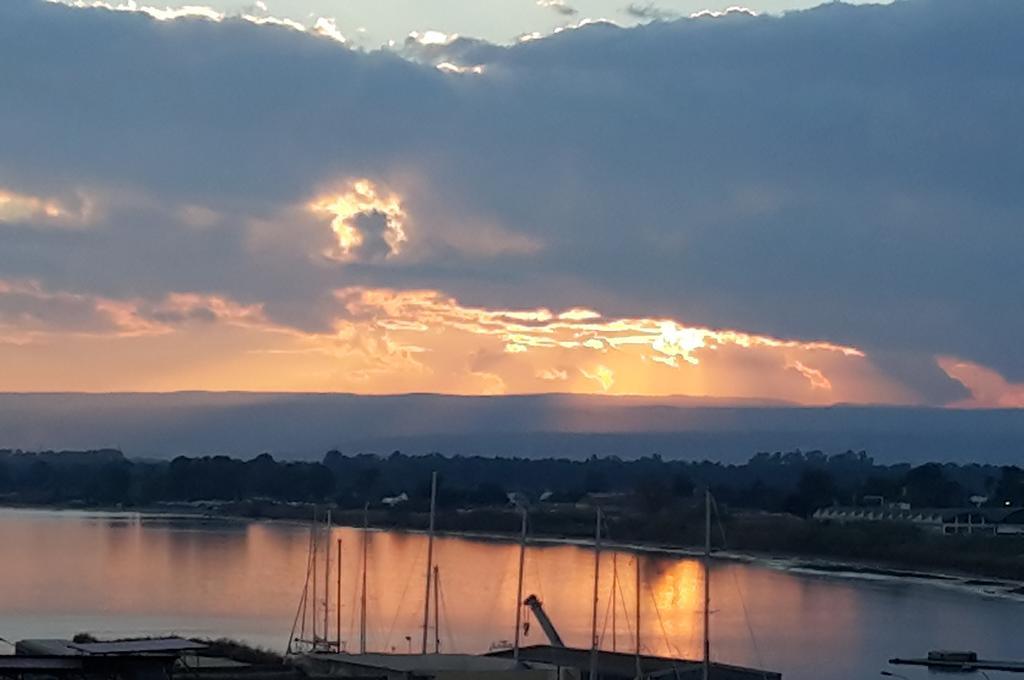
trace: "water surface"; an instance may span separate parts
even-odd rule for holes
[[[68,636],[83,630],[107,635],[176,633],[209,636],[230,635],[275,649],[284,649],[306,578],[309,528],[294,524],[145,516],[131,514],[9,510],[0,510],[0,636],[6,639]],[[1019,632],[1024,603],[897,579],[853,579],[793,572],[723,560],[712,567],[712,645],[716,660],[776,669],[792,680],[833,680],[877,677],[889,657],[920,655],[933,648],[970,648],[990,658],[1024,658]],[[513,637],[518,547],[514,544],[442,536],[434,544],[440,576],[440,637],[442,651],[485,652],[493,642]],[[368,536],[368,645],[371,650],[418,650],[421,641],[426,537],[402,532],[371,532]],[[640,555],[641,648],[647,653],[697,657],[701,649],[702,568],[694,559],[657,555]],[[594,567],[593,551],[578,546],[534,546],[527,550],[523,592],[537,594],[568,645],[589,645]],[[599,628],[603,648],[631,651],[635,644],[636,556],[627,552],[604,552],[601,562]],[[351,650],[357,647],[362,532],[337,527],[330,541],[342,540],[341,637]],[[333,637],[337,621],[335,577],[332,572],[329,620]],[[544,644],[540,628],[533,620],[524,644]],[[912,678],[927,678],[924,670],[892,669]]]

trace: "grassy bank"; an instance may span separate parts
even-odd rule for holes
[[[886,566],[897,569],[957,573],[965,575],[1024,581],[1024,538],[1011,536],[944,536],[928,533],[909,525],[893,523],[826,524],[785,514],[725,512],[712,530],[715,549],[779,556],[821,559]],[[656,513],[610,510],[607,514],[606,536],[612,541],[663,548],[700,548],[704,539],[702,509],[691,504],[672,507]],[[511,508],[485,507],[471,509],[439,511],[435,525],[443,532],[517,536],[520,516]],[[594,529],[593,509],[567,504],[556,504],[530,513],[531,536],[591,540]],[[312,507],[248,501],[220,506],[220,512],[250,518],[309,520]],[[426,512],[371,509],[369,521],[374,528],[426,530],[429,519]],[[338,525],[362,526],[363,511],[335,509],[332,517]]]

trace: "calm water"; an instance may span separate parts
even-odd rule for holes
[[[67,636],[82,630],[109,634],[169,633],[234,636],[280,650],[284,647],[302,589],[306,569],[308,529],[297,525],[141,517],[137,515],[0,510],[0,636],[6,639]],[[721,661],[769,667],[794,680],[876,678],[889,657],[916,655],[936,647],[969,648],[994,658],[1024,657],[1019,631],[1024,617],[1024,604],[898,580],[856,580],[800,574],[723,561],[713,567],[712,655]],[[516,545],[443,537],[434,542],[441,578],[441,635],[443,651],[485,651],[493,641],[512,638],[518,550]],[[403,651],[420,639],[426,542],[422,535],[371,532],[368,544],[369,648]],[[700,652],[701,568],[696,560],[641,555],[641,640],[645,652],[696,657]],[[593,552],[572,546],[532,547],[527,552],[524,593],[537,593],[568,645],[587,646],[590,629]],[[602,562],[600,616],[603,647],[630,650],[634,640],[635,564],[633,554],[607,552]],[[341,638],[357,641],[360,531],[336,528],[333,539],[343,539]],[[535,621],[525,644],[545,642]],[[927,672],[897,669],[910,678],[927,678]],[[613,573],[620,576],[611,612]]]

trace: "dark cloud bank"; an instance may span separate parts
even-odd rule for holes
[[[89,228],[66,232],[0,223],[0,277],[38,280],[56,289],[157,298],[168,291],[216,291],[246,303],[263,302],[274,320],[304,328],[324,328],[326,290],[356,284],[439,288],[470,304],[599,308],[611,315],[669,315],[689,323],[856,344],[938,404],[964,394],[934,366],[933,356],[948,354],[993,367],[1012,381],[1024,379],[1024,283],[1019,270],[1024,244],[1024,87],[1024,4],[1016,0],[905,0],[889,6],[828,5],[779,17],[743,16],[655,23],[627,30],[599,24],[506,48],[468,40],[434,50],[432,56],[485,67],[483,76],[448,74],[387,52],[355,52],[327,39],[238,20],[158,22],[139,14],[77,9],[31,0],[0,2],[0,186],[31,195],[60,196],[83,190],[104,197],[103,212]],[[286,248],[254,248],[250,240],[254,220],[291,227],[281,211],[304,202],[325,182],[363,176],[402,190],[413,225],[409,247],[419,258],[330,267]],[[489,223],[544,244],[538,251],[481,258],[438,244],[433,235],[456,224]],[[200,205],[223,217],[215,229],[187,226],[179,215],[183,205]]]

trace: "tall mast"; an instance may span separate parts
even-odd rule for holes
[[[325,648],[329,643],[329,608],[330,598],[329,587],[331,551],[330,539],[331,525],[331,512],[328,508],[326,512],[326,522],[324,528],[324,552],[325,556],[324,577],[324,601],[323,624],[323,637]]]
[[[312,597],[312,611],[311,615],[312,623],[312,646],[316,648],[317,638],[318,610],[319,603],[318,598],[317,588],[318,582],[318,573],[317,569],[318,563],[319,536],[318,517],[316,506],[314,508],[312,531],[313,535],[313,567],[312,580],[313,584]]]
[[[710,673],[710,641],[709,632],[710,610],[710,566],[711,544],[711,493],[708,487],[705,496],[705,547],[703,563],[704,587],[703,632],[703,680],[708,680]]]
[[[439,590],[440,586],[438,565],[434,565],[433,569],[434,581],[433,587],[434,603],[434,653],[438,655],[440,646],[439,617]]]
[[[304,586],[296,614],[289,637],[287,652],[290,655],[293,651],[293,643],[297,641],[303,641],[305,637],[306,604],[308,597],[309,582],[312,556],[312,547],[313,533],[311,527],[309,549],[307,553],[307,565]],[[298,628],[300,635],[296,639],[296,632]]]
[[[596,511],[595,543],[594,550],[595,557],[594,570],[592,621],[592,639],[590,659],[589,680],[597,680],[598,650],[597,624],[599,597],[599,585],[601,546],[601,522],[602,514],[600,506],[597,506]]]
[[[635,617],[636,635],[635,639],[636,675],[637,680],[642,679],[641,652],[641,583],[640,554],[636,553],[634,557],[635,565]]]
[[[309,581],[312,568],[312,562],[314,558],[315,538],[315,525],[311,525],[306,581],[301,602],[302,612],[300,638],[305,640],[306,630],[306,623],[309,595]]]
[[[616,603],[617,573],[617,552],[613,552],[613,576],[611,594],[612,644],[612,651],[617,652],[617,627],[616,614],[617,610]]]
[[[527,531],[527,511],[525,507],[521,505],[520,509],[521,515],[521,530],[519,546],[518,578],[517,581],[515,627],[513,654],[514,661],[519,659],[522,614],[523,600],[523,586],[525,554]]]
[[[369,503],[364,504],[364,522],[362,538],[362,574],[361,593],[360,616],[360,644],[359,649],[361,654],[366,654],[366,635],[367,613],[367,557],[368,527],[368,513]]]
[[[335,645],[336,651],[341,652],[341,616],[342,594],[342,540],[340,537],[337,541],[337,568],[336,595],[336,630]]]
[[[427,646],[430,603],[430,592],[433,561],[433,545],[435,521],[436,492],[437,488],[437,473],[435,470],[432,474],[431,489],[430,518],[427,553],[427,564],[425,578],[425,589],[423,619],[422,642],[422,653],[427,654]]]

